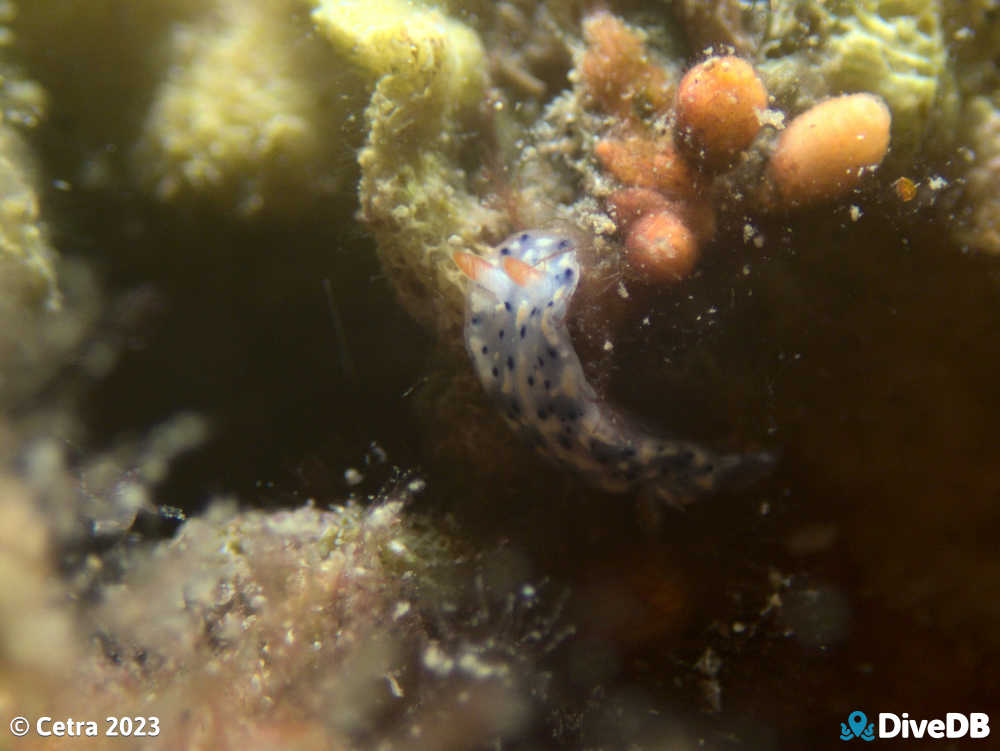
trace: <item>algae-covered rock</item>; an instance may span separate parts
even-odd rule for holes
[[[303,0],[171,0],[149,3],[109,0],[84,4],[40,0],[30,3],[16,23],[23,56],[52,94],[59,117],[70,134],[61,156],[77,162],[63,169],[82,186],[99,188],[134,183],[161,201],[208,205],[246,215],[261,212],[293,215],[334,193],[350,197],[357,172],[352,152],[361,143],[361,132],[350,124],[367,99],[366,83],[339,60],[313,32]]]
[[[261,0],[253,3],[223,0],[193,23],[174,25],[168,38],[169,72],[157,89],[142,130],[134,164],[142,182],[165,200],[204,195],[212,202],[235,207],[241,214],[295,210],[350,185],[352,150],[361,140],[345,127],[349,116],[363,106],[364,85],[351,70],[337,64],[322,42],[311,37],[308,20],[298,0]]]
[[[37,126],[44,118],[47,108],[47,97],[41,86],[27,77],[21,67],[13,62],[13,33],[7,25],[16,17],[17,9],[11,2],[1,2],[0,7],[0,316],[6,312],[32,309],[42,305],[51,309],[59,308],[60,299],[56,281],[55,258],[42,217],[40,206],[40,177],[35,158],[23,134]]]
[[[891,162],[905,165],[926,142],[930,132],[947,131],[954,125],[957,109],[957,95],[949,60],[939,0],[876,0],[820,2],[811,0],[803,3],[774,2],[767,40],[762,46],[760,68],[769,90],[785,108],[794,113],[803,110],[824,96],[865,91],[883,96],[891,109],[893,122]]]
[[[442,333],[458,327],[462,308],[460,274],[450,259],[454,249],[475,244],[486,226],[498,220],[495,213],[483,207],[473,191],[464,164],[482,165],[482,144],[474,141],[468,129],[475,122],[486,84],[486,57],[481,40],[473,29],[429,6],[397,0],[320,0],[312,14],[317,27],[345,57],[364,68],[375,82],[372,97],[364,113],[369,135],[359,157],[362,173],[359,191],[362,215],[375,232],[381,262],[409,311],[427,324],[433,321]]]
[[[966,176],[966,199],[969,205],[969,216],[965,225],[958,232],[958,239],[976,249],[1000,254],[1000,108],[988,97],[973,98],[967,105],[970,139],[975,161]]]
[[[12,312],[16,309],[30,310],[38,307],[59,308],[60,299],[56,281],[55,253],[49,242],[48,234],[41,216],[37,168],[31,153],[21,134],[12,127],[0,123],[0,314]]]

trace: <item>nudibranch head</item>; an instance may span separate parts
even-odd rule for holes
[[[554,233],[526,231],[511,236],[494,249],[493,257],[488,259],[465,252],[457,252],[454,257],[457,265],[474,284],[470,295],[477,296],[477,290],[493,297],[495,301],[513,307],[516,302],[527,299],[552,302],[553,314],[563,317],[578,283],[579,269],[575,246],[569,238]]]

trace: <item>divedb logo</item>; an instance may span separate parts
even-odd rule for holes
[[[853,710],[846,721],[841,723],[840,740],[847,741],[858,739],[865,741],[872,741],[876,739],[955,739],[959,738],[982,739],[988,737],[990,733],[988,714],[976,712],[966,713],[948,712],[944,718],[924,719],[911,719],[906,711],[900,714],[885,712],[877,714],[877,734],[875,722],[869,722],[865,713],[859,710]]]

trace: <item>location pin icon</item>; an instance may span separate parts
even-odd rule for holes
[[[861,737],[867,723],[866,715],[860,711],[853,711],[848,718],[848,723],[853,732],[856,737]]]

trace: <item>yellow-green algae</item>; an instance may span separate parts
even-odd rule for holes
[[[487,86],[485,50],[476,31],[430,6],[398,0],[321,0],[312,14],[318,28],[348,59],[365,68],[376,81],[365,115],[369,136],[359,156],[362,174],[359,190],[362,215],[375,233],[380,259],[409,311],[424,322],[448,320],[457,329],[462,303],[458,270],[450,260],[453,250],[478,242],[484,226],[499,221],[498,214],[485,208],[470,187],[470,176],[462,166],[463,155],[484,156],[472,130]]]
[[[355,176],[351,151],[357,144],[345,128],[349,116],[364,104],[364,86],[360,79],[330,55],[324,43],[310,36],[308,18],[300,0],[264,0],[248,3],[241,0],[222,0],[191,24],[177,24],[169,34],[168,52],[170,63],[167,74],[157,88],[141,133],[135,161],[140,180],[162,199],[204,195],[212,200],[234,205],[243,214],[289,212],[348,187],[347,178]]]
[[[329,45],[313,33],[306,0],[162,0],[152,3],[105,0],[82,5],[51,0],[36,0],[16,20],[25,58],[48,88],[72,134],[65,151],[79,163],[67,176],[85,189],[131,184],[163,201],[212,206],[246,215],[261,213],[290,216],[330,196],[350,198],[357,173],[353,152],[361,144],[361,132],[350,123],[367,101],[367,82],[331,53]]]
[[[892,113],[890,165],[905,165],[927,145],[931,132],[947,132],[954,127],[959,105],[942,19],[942,8],[939,0],[809,0],[805,2],[773,2],[767,40],[761,47],[758,66],[770,91],[788,112],[796,114],[827,95],[865,91],[877,94],[886,99]]]
[[[54,309],[60,306],[60,296],[57,285],[55,266],[55,251],[51,246],[41,212],[39,190],[39,174],[32,154],[19,131],[6,124],[0,124],[0,311],[16,309],[30,309],[42,306]]]
[[[11,2],[0,2],[0,312],[35,308],[40,305],[50,308],[58,308],[60,303],[55,267],[55,252],[51,246],[40,208],[40,173],[30,148],[22,133],[34,127],[44,118],[47,103],[45,93],[39,85],[28,78],[12,60],[13,33],[7,25],[15,18],[17,9]]]

